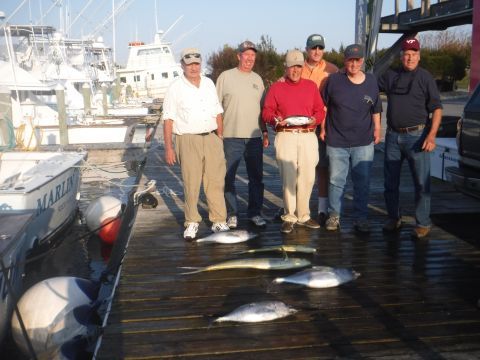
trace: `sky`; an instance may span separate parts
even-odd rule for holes
[[[214,52],[218,52],[225,44],[234,47],[246,39],[258,44],[262,35],[269,37],[277,51],[281,53],[293,48],[304,49],[306,39],[310,34],[317,33],[324,35],[327,51],[338,49],[342,44],[346,46],[354,42],[355,30],[355,0],[305,0],[296,2],[285,0],[247,0],[239,1],[217,0],[127,0],[127,5],[115,18],[115,51],[117,64],[126,64],[128,53],[128,43],[134,41],[153,42],[156,29],[166,31],[165,39],[171,42],[177,60],[182,49],[188,47],[198,47],[206,58]],[[113,26],[111,21],[106,21],[112,12],[112,1],[117,7],[126,0],[3,0],[0,3],[0,11],[4,12],[10,24],[36,24],[51,25],[58,30],[62,28],[62,18],[69,18],[72,24],[69,35],[73,38],[83,37],[99,27],[103,30],[100,34],[107,45],[113,46]],[[390,34],[379,34],[378,48],[390,47],[399,36]],[[385,0],[382,9],[382,16],[393,14],[394,0]],[[404,11],[406,1],[400,1],[400,11]],[[61,6],[52,6],[55,2],[64,4],[63,11]],[[416,0],[416,7],[420,5],[420,0]],[[60,14],[69,13],[67,17]]]

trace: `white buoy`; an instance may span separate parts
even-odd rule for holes
[[[26,291],[17,303],[18,308],[34,351],[38,355],[51,352],[77,337],[87,336],[88,330],[94,311],[92,307],[98,295],[98,285],[89,280],[68,276],[63,277],[56,277],[44,280],[36,284]],[[31,355],[16,314],[15,312],[12,317],[11,327],[14,341],[24,354]]]
[[[96,230],[98,234],[99,228],[104,220],[108,218],[114,218],[118,216],[121,212],[122,202],[118,199],[112,196],[101,196],[90,203],[86,210],[84,214],[86,222],[88,228],[92,231]]]

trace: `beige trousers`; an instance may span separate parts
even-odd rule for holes
[[[309,202],[315,180],[315,168],[319,160],[318,147],[318,142],[315,132],[305,133],[278,132],[275,139],[276,158],[283,186],[284,215],[281,217],[283,221],[296,222],[304,222],[310,220],[310,213]]]
[[[226,208],[224,196],[224,183],[226,172],[226,163],[223,148],[223,142],[214,132],[207,135],[196,135],[188,134],[175,136],[175,148],[177,159],[181,167],[182,177],[184,184],[185,207],[184,211],[185,215],[185,223],[194,222],[200,223],[202,219],[198,211],[198,201],[202,182],[207,201],[209,216],[209,220],[213,223],[222,222],[226,222]]]

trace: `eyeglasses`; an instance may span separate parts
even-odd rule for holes
[[[308,48],[311,50],[320,49],[318,50],[323,50],[324,48],[319,45],[315,46]]]
[[[187,54],[183,56],[184,59],[197,58],[197,59],[202,57],[201,56],[199,53],[194,53],[192,54]]]

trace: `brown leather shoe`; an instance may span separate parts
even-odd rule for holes
[[[280,232],[281,231],[283,233],[290,233],[292,232],[294,227],[294,223],[292,222],[287,221],[283,221]]]
[[[310,218],[310,219],[304,222],[297,222],[297,225],[302,226],[304,226],[311,229],[316,229],[320,228],[320,225],[314,219]]]
[[[412,237],[419,239],[425,238],[430,232],[431,228],[429,227],[424,227],[416,226],[412,231]]]

